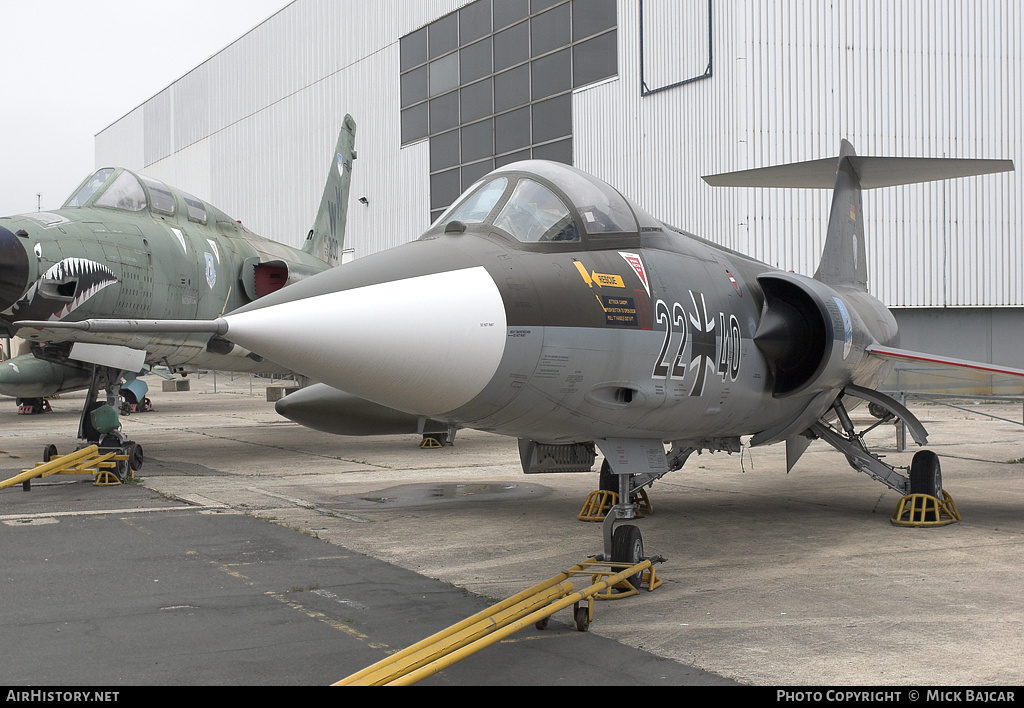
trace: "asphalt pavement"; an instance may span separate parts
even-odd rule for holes
[[[327,685],[601,551],[601,527],[576,518],[598,475],[522,475],[515,440],[461,430],[452,447],[419,449],[417,435],[348,439],[307,430],[278,417],[264,395],[265,382],[220,374],[191,379],[191,392],[151,392],[155,410],[123,419],[124,431],[143,446],[145,462],[135,483],[99,488],[86,476],[57,476],[0,492],[0,529],[4,561],[0,585],[0,685]],[[589,632],[576,632],[569,609],[556,614],[545,632],[531,627],[421,682],[425,685],[502,685],[1003,686],[1024,684],[1024,428],[1020,403],[968,405],[968,410],[918,403],[911,406],[926,425],[962,522],[935,528],[902,528],[889,522],[899,496],[848,466],[843,456],[817,441],[788,475],[783,446],[696,457],[648,490],[654,512],[639,521],[647,552],[667,559],[656,568],[663,586],[630,598],[597,604]],[[62,453],[74,449],[81,394],[53,400],[54,413],[18,417],[13,400],[0,398],[0,478],[32,466],[51,442]],[[914,451],[896,451],[893,426],[883,424],[869,434],[868,443],[894,464],[907,465]]]

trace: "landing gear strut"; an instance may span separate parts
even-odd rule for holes
[[[854,386],[847,386],[833,404],[831,410],[835,417],[838,428],[823,419],[813,424],[805,434],[823,439],[845,455],[851,466],[903,495],[900,503],[892,518],[894,524],[912,526],[939,525],[959,521],[960,517],[951,498],[942,488],[941,468],[938,456],[930,450],[919,451],[913,456],[908,477],[868,449],[863,439],[864,434],[883,422],[897,418],[904,423],[919,446],[927,443],[927,433],[918,419],[900,403],[882,393]],[[865,400],[875,409],[870,411],[879,421],[860,434],[856,430],[842,400],[849,395]]]
[[[79,449],[97,444],[101,452],[113,452],[128,459],[118,461],[113,473],[122,484],[142,467],[144,458],[142,447],[127,438],[121,430],[118,415],[121,399],[119,383],[124,372],[114,368],[94,365],[89,387],[80,418],[78,434]],[[56,445],[49,444],[44,449],[44,463],[57,455]],[[106,390],[106,400],[101,402],[98,397],[101,390]]]

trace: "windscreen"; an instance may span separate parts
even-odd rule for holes
[[[114,172],[114,168],[103,168],[91,175],[72,197],[67,200],[63,207],[82,207],[96,192]]]

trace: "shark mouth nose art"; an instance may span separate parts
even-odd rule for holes
[[[25,297],[14,305],[13,312],[15,319],[28,318],[44,320],[61,320],[105,288],[118,282],[118,277],[105,265],[83,258],[67,258],[50,267],[30,288]]]

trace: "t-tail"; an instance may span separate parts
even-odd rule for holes
[[[862,200],[862,190],[1011,171],[1014,164],[1009,160],[881,157],[858,156],[850,143],[844,139],[838,157],[748,170],[703,177],[711,186],[834,189],[827,232],[820,262],[813,277],[829,286],[867,291],[867,271]]]
[[[347,216],[353,162],[357,155],[354,148],[356,124],[351,115],[346,115],[329,167],[324,191],[314,224],[301,250],[333,265],[341,264]]]

